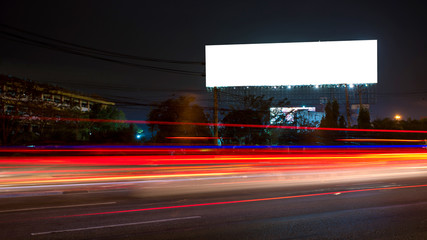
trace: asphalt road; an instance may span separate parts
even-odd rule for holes
[[[133,191],[124,189],[92,192],[72,192],[55,195],[6,198],[0,199],[0,239],[182,239],[427,239],[427,177],[419,177],[407,179],[378,180],[366,182],[336,183],[325,185],[290,186],[279,188],[248,189],[222,192],[167,196],[139,197]]]

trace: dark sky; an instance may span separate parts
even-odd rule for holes
[[[204,46],[208,44],[295,42],[374,39],[378,39],[378,102],[373,111],[373,117],[389,117],[399,113],[406,117],[419,118],[427,115],[427,15],[421,1],[279,1],[142,1],[1,1],[0,6],[0,23],[68,42],[105,50],[153,58],[204,62]],[[161,72],[122,65],[23,44],[5,39],[0,34],[0,73],[29,78],[37,81],[51,83],[90,94],[94,93],[116,101],[125,101],[144,104],[162,101],[175,94],[191,93],[197,95],[201,105],[211,106],[210,96],[206,93],[204,77],[191,76]],[[127,106],[122,108],[129,119],[145,119],[149,106]],[[147,65],[203,72],[205,67],[199,65],[185,65],[138,62]]]

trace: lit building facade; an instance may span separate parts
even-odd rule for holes
[[[42,142],[49,138],[54,141],[86,141],[90,135],[84,122],[66,120],[70,119],[89,118],[88,113],[96,106],[99,110],[116,104],[99,98],[76,93],[65,89],[45,84],[40,84],[29,80],[17,78],[10,75],[0,75],[0,144],[21,144],[31,142]],[[57,121],[62,118],[66,121]]]
[[[77,93],[61,88],[45,84],[41,84],[31,81],[14,77],[10,75],[0,75],[0,87],[1,113],[9,115],[32,115],[31,105],[37,104],[38,107],[52,108],[53,109],[65,112],[73,110],[76,111],[87,112],[91,110],[95,104],[99,104],[103,107],[116,105],[114,103],[102,99],[98,97],[93,97]]]

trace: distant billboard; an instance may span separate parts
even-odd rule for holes
[[[357,40],[351,41],[309,42],[286,43],[252,44],[220,45],[206,45],[206,87],[261,86],[277,86],[343,84],[364,84],[377,83],[377,40]]]
[[[270,124],[273,124],[282,123],[282,117],[285,116],[285,120],[290,123],[294,122],[294,114],[298,112],[298,111],[305,110],[309,112],[315,112],[317,108],[313,107],[308,107],[302,106],[304,107],[271,107],[270,110]]]

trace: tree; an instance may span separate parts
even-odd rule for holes
[[[336,127],[345,128],[346,123],[344,116],[340,115],[339,110],[339,105],[336,99],[335,98],[332,102],[328,101],[325,107],[325,115],[322,119],[320,125],[320,127],[325,128],[338,128]],[[325,144],[330,144],[335,143],[335,139],[344,137],[347,133],[346,132],[338,131],[320,131],[316,133],[319,138],[319,141],[323,142]]]
[[[198,104],[194,104],[195,98],[191,96],[179,96],[181,97],[169,99],[161,103],[155,108],[150,111],[148,118],[149,121],[158,121],[174,123],[175,124],[162,124],[154,123],[148,124],[149,129],[152,133],[152,137],[151,141],[157,143],[210,143],[213,141],[200,140],[204,137],[211,137],[212,135],[211,129],[207,126],[196,125],[188,123],[208,123],[208,119],[202,108]]]
[[[241,126],[243,127],[226,127],[220,129],[220,135],[224,140],[225,143],[242,145],[243,144],[263,144],[268,138],[268,134],[266,130],[262,128],[255,128],[247,127]],[[235,109],[230,112],[223,118],[222,122],[229,124],[243,124],[264,125],[260,113],[250,109],[246,109],[240,110]]]
[[[372,123],[372,124],[375,129],[400,129],[398,125],[397,121],[389,118],[384,118],[382,119],[375,119]]]
[[[338,127],[341,128],[346,128],[347,124],[346,123],[345,117],[342,115],[340,115],[340,117],[338,121]]]
[[[333,99],[335,100],[331,103],[332,102],[328,101],[325,107],[325,114],[324,118],[322,118],[320,125],[320,127],[333,128],[339,127],[338,126],[338,119],[340,115],[339,112],[339,105],[336,99]]]
[[[265,96],[259,96],[249,95],[243,97],[241,106],[230,106],[231,110],[226,114],[222,120],[223,123],[232,124],[270,125],[270,119],[274,119],[278,122],[284,122],[285,116],[278,114],[272,117],[270,109],[274,103],[274,98],[264,99]],[[224,143],[229,144],[237,144],[241,145],[246,144],[267,144],[271,143],[271,133],[270,129],[245,127],[224,127],[220,128],[220,135],[223,139]],[[285,99],[275,103],[279,106],[289,105],[289,101]]]
[[[299,144],[312,144],[316,142],[316,131],[311,129],[304,129],[304,127],[316,127],[318,124],[318,122],[310,121],[309,112],[306,110],[296,110],[289,113],[286,118],[293,120],[285,122],[285,125],[299,127],[303,127],[298,129],[275,129],[271,131],[274,133],[278,132],[280,134],[277,140],[273,141],[272,144],[288,145]]]
[[[102,120],[125,120],[125,114],[113,106],[103,106],[99,104],[94,104],[94,105],[89,113],[89,118],[94,120],[98,119],[102,121],[96,121],[90,122],[87,128],[87,133],[91,142],[102,143],[131,143],[135,141],[136,130],[136,126],[133,124],[128,124],[124,122],[118,121],[111,122],[107,121],[103,122]]]
[[[418,120],[409,118],[406,120],[397,120],[389,118],[384,118],[382,119],[375,119],[372,123],[373,128],[378,129],[385,129],[408,130],[427,130],[427,120],[426,118]],[[410,133],[375,133],[373,138],[385,138],[408,139],[417,139],[422,140],[426,139],[426,135],[421,133],[420,134]]]
[[[358,128],[365,129],[369,128],[371,127],[370,118],[370,114],[368,109],[363,107],[364,106],[360,106],[359,113],[357,120],[358,124]]]

